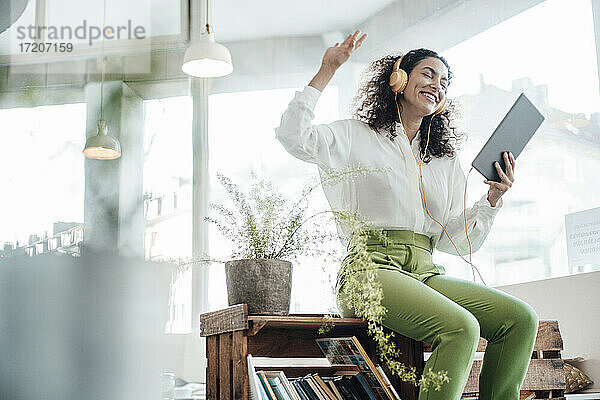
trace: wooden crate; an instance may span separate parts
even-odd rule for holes
[[[371,359],[377,363],[378,359],[375,345],[367,333],[367,324],[363,319],[347,318],[334,318],[334,329],[323,335],[319,335],[318,330],[323,322],[323,315],[292,315],[284,317],[272,316],[248,315],[246,304],[241,304],[221,310],[204,314],[200,318],[200,334],[207,338],[207,400],[238,399],[245,400],[249,398],[248,378],[246,355],[251,354],[256,357],[297,358],[324,358],[323,354],[316,343],[314,338],[325,337],[356,336]],[[424,364],[422,343],[395,333],[395,341],[402,354],[401,361],[407,365],[415,366],[421,372]],[[418,388],[402,381],[397,377],[392,375],[385,365],[382,365],[392,384],[403,400],[418,400]],[[332,368],[278,368],[259,367],[263,369],[283,369],[288,377],[302,376],[310,372],[329,374],[334,373]]]
[[[564,363],[560,356],[563,349],[563,342],[558,325],[558,321],[540,321],[532,356],[521,390],[526,390],[535,391],[535,399],[565,399],[564,395],[565,385]],[[477,393],[479,390],[478,383],[482,360],[475,360],[472,367],[467,383],[464,390],[465,393]],[[476,351],[481,352],[485,351],[487,344],[485,339],[481,338]],[[431,349],[428,344],[424,344],[424,350],[429,353]]]
[[[323,322],[323,314],[299,314],[287,316],[272,316],[248,315],[246,304],[241,304],[221,310],[202,314],[200,318],[200,335],[207,338],[207,400],[237,399],[248,400],[249,393],[246,355],[251,354],[256,357],[297,358],[324,358],[314,339],[320,337],[356,336],[373,362],[380,363],[375,344],[367,334],[367,322],[361,319],[349,318],[334,318],[334,328],[325,335],[319,335],[318,330]],[[560,351],[564,348],[557,321],[540,321],[532,358],[522,389],[536,391],[536,399],[564,400],[565,379]],[[424,370],[423,351],[431,351],[429,345],[395,333],[395,341],[402,354],[402,362],[408,366],[414,366],[419,374]],[[386,366],[382,365],[392,384],[403,400],[418,400],[418,387],[401,381],[397,376],[393,376]],[[261,367],[261,369],[283,369],[288,377],[302,376],[309,372],[329,374],[334,371],[330,368],[317,368]],[[478,382],[481,360],[475,360],[464,393],[478,393]],[[487,342],[481,338],[476,351],[484,352]]]

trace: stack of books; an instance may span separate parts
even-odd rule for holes
[[[332,376],[321,376],[317,373],[309,373],[302,377],[288,378],[283,370],[256,370],[252,356],[248,354],[248,368],[251,397],[255,400],[360,400],[364,399],[375,400],[401,400],[381,367],[373,363],[365,352],[357,338],[353,336],[340,338],[322,338],[316,339],[318,345],[335,371]]]

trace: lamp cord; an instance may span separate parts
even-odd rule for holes
[[[104,65],[104,41],[105,43],[104,36],[105,23],[106,11],[106,0],[104,0],[103,5],[103,18],[102,35],[101,58],[101,111],[100,119],[103,119],[103,88],[105,72]]]
[[[207,34],[210,34],[209,17],[209,0],[205,0],[206,2],[206,30]]]

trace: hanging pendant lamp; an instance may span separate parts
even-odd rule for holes
[[[88,138],[85,145],[83,152],[88,159],[111,160],[119,158],[121,155],[121,147],[119,141],[115,138],[107,134],[107,127],[103,112],[103,90],[105,70],[104,65],[104,34],[103,37],[101,52],[102,64],[101,89],[100,118],[98,122],[98,130],[96,135]],[[106,0],[104,2],[104,15],[103,19],[105,19],[106,9]],[[105,25],[105,21],[103,21],[103,28]]]
[[[119,141],[115,138],[107,134],[107,127],[106,122],[103,118],[98,121],[98,131],[97,135],[91,137],[86,140],[85,148],[83,151],[86,157],[93,159],[107,160],[118,159],[121,155],[121,149]]]
[[[233,70],[231,55],[227,47],[216,42],[214,36],[210,29],[209,21],[209,0],[206,0],[206,32],[201,34],[199,39],[191,44],[185,52],[182,68],[183,72],[190,76],[207,78],[212,77],[220,77],[230,74]]]

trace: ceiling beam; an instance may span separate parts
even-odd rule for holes
[[[360,52],[355,55],[357,59],[364,62],[368,62],[385,54],[403,53],[411,49],[423,47],[432,49],[438,52],[442,52],[544,1],[545,0],[501,0],[497,1],[483,0],[422,0],[417,2],[405,0],[395,2],[363,22],[357,28],[369,35]]]

